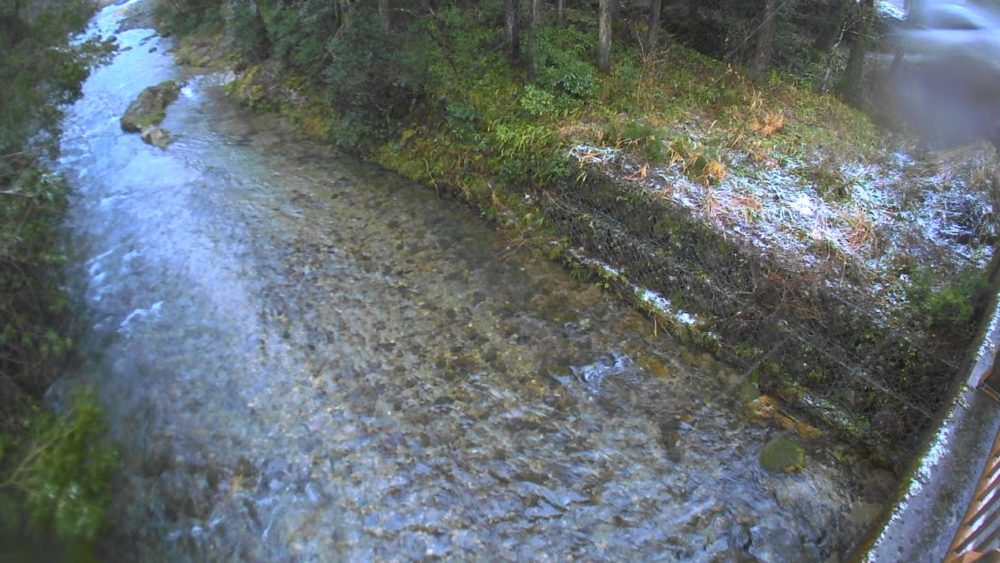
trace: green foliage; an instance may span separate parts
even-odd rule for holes
[[[542,173],[541,181],[545,184],[556,179],[567,177],[574,168],[575,164],[570,159],[568,155],[560,153],[556,153],[548,161]]]
[[[937,288],[933,286],[934,273],[926,270],[917,270],[912,276],[912,281],[907,292],[908,300],[915,313],[920,316],[925,327],[934,330],[945,337],[960,340],[963,335],[968,335],[977,328],[971,324],[988,303],[991,287],[981,271],[970,267],[960,272],[949,285]]]
[[[5,56],[0,57],[0,535],[18,537],[20,544],[48,545],[52,534],[69,541],[92,540],[103,524],[109,473],[115,461],[110,449],[101,442],[104,424],[91,396],[77,396],[69,412],[60,417],[37,408],[37,399],[49,385],[73,345],[66,326],[66,298],[61,287],[64,256],[57,230],[66,206],[68,191],[63,179],[45,171],[39,156],[55,153],[60,105],[77,99],[89,67],[109,51],[112,44],[89,42],[69,48],[66,44],[67,34],[83,24],[94,5],[80,2],[55,2],[32,17],[0,9],[0,44]]]
[[[257,7],[257,3],[252,0],[240,0],[232,3],[233,17],[234,45],[239,54],[251,62],[259,62],[269,56],[271,51],[271,43],[262,17]]]
[[[359,8],[329,43],[328,50],[331,62],[323,72],[329,102],[341,112],[342,118],[334,127],[334,136],[338,143],[350,148],[369,148],[384,138],[398,120],[405,115],[419,94],[423,73],[417,58],[411,57],[404,61],[404,49],[398,36],[385,34],[377,23],[373,11]],[[406,46],[421,52],[425,50],[419,41],[413,41]]]
[[[291,69],[304,74],[316,76],[320,75],[331,61],[331,54],[327,49],[330,38],[336,36],[343,22],[338,7],[338,3],[326,0],[303,0],[288,2],[259,2],[260,11],[269,36],[268,40],[276,57]]]
[[[553,116],[558,113],[558,108],[556,102],[556,97],[548,91],[540,89],[532,85],[527,85],[524,90],[519,100],[519,105],[529,116],[536,117]]]
[[[460,100],[455,100],[446,102],[445,114],[446,119],[452,131],[459,140],[467,142],[477,143],[481,141],[482,137],[478,129],[481,123],[481,115],[474,107]]]
[[[207,33],[216,31],[222,27],[223,21],[220,9],[223,5],[222,0],[172,0],[158,5],[158,20],[162,22],[169,32],[181,35],[196,33]]]
[[[607,78],[603,81],[600,100],[609,111],[627,113],[632,113],[638,110],[637,101],[640,86],[639,81],[642,74],[642,66],[637,53],[630,51],[618,54]]]
[[[537,84],[554,95],[580,99],[584,99],[592,94],[599,83],[596,72],[596,68],[590,61],[590,55],[596,48],[596,36],[574,27],[545,27],[540,34],[538,45],[538,71]]]
[[[39,129],[55,133],[61,114],[57,105],[72,102],[80,95],[80,85],[87,75],[89,66],[108,50],[108,45],[97,41],[90,41],[72,49],[63,44],[67,33],[83,24],[90,13],[90,5],[83,2],[68,1],[55,3],[29,21],[15,17],[5,20],[4,9],[0,7],[0,81],[0,156],[21,151],[27,138]]]
[[[547,126],[528,122],[518,119],[505,119],[501,118],[488,125],[488,146],[497,153],[498,158],[494,163],[493,170],[502,182],[522,183],[543,172],[553,152],[555,138],[551,129]]]
[[[75,396],[70,411],[60,416],[36,408],[31,416],[23,419],[23,430],[17,435],[0,435],[0,524],[3,528],[44,535],[52,531],[63,540],[93,540],[106,522],[105,514],[109,503],[108,483],[117,461],[114,449],[104,440],[104,418],[91,393],[80,393]]]
[[[0,317],[0,376],[28,395],[39,394],[51,379],[47,374],[68,352],[71,342],[58,321],[64,312],[66,302],[60,287],[60,269],[65,260],[59,249],[59,237],[55,230],[64,209],[67,194],[65,184],[58,178],[33,165],[27,165],[19,169],[17,159],[0,160],[0,181],[10,195],[0,195]],[[9,403],[13,398],[9,396],[0,396],[0,402]],[[5,414],[14,412],[8,403]],[[7,421],[0,417],[0,428]]]
[[[642,155],[648,163],[658,165],[666,163],[669,159],[667,147],[667,137],[664,131],[651,125],[648,121],[641,119],[635,119],[622,122],[614,121],[607,127],[604,141],[612,145],[630,149],[631,151]]]
[[[56,228],[65,208],[67,192],[61,179],[44,171],[37,156],[54,153],[60,106],[77,98],[89,67],[107,53],[112,45],[93,41],[70,48],[66,45],[67,34],[84,23],[93,6],[69,1],[52,3],[29,19],[24,13],[8,13],[0,6],[4,33],[0,37],[5,56],[0,57],[0,431],[12,429],[20,410],[49,385],[59,361],[68,353],[71,343],[64,327],[65,297],[60,286],[63,257]]]

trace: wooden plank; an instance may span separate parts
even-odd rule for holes
[[[983,552],[995,550],[1000,536],[1000,482],[1000,433],[995,439],[970,503],[945,557],[947,563],[976,560]]]

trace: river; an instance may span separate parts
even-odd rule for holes
[[[474,559],[840,560],[860,541],[891,496],[895,479],[842,445],[826,440],[808,441],[805,471],[772,475],[757,462],[761,445],[785,430],[749,420],[735,392],[745,376],[662,335],[638,313],[497,233],[471,211],[428,190],[304,138],[274,118],[249,114],[224,96],[226,75],[181,68],[172,61],[172,42],[145,28],[116,32],[122,6],[109,6],[95,17],[89,33],[116,34],[121,49],[110,63],[95,69],[65,121],[60,166],[75,190],[67,226],[72,249],[77,308],[88,329],[80,348],[86,360],[66,381],[93,385],[108,413],[111,435],[122,450],[122,466],[113,483],[112,531],[101,549],[110,559],[321,561],[327,560]],[[143,88],[167,79],[184,82],[181,98],[169,108],[163,126],[178,139],[164,151],[120,130],[118,118]]]

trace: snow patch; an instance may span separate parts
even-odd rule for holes
[[[984,267],[993,255],[998,223],[987,189],[971,187],[956,178],[956,165],[945,156],[916,158],[903,151],[890,152],[877,162],[860,161],[832,162],[818,157],[810,161],[786,158],[779,162],[759,162],[735,150],[719,156],[732,173],[710,187],[690,180],[679,163],[651,168],[618,149],[577,144],[568,154],[585,165],[598,165],[603,172],[644,187],[711,224],[724,235],[776,256],[790,270],[825,276],[837,288],[850,290],[866,299],[874,310],[893,312],[905,298],[905,283],[899,282],[909,261],[937,274],[942,282],[970,265]]]

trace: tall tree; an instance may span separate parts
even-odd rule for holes
[[[778,8],[778,0],[765,0],[764,7],[763,20],[757,30],[756,44],[751,65],[751,76],[759,81],[766,79],[774,47],[774,37],[776,30],[775,24]]]
[[[24,23],[21,16],[22,6],[20,0],[0,2],[0,46],[5,48],[15,44],[25,36],[25,30],[27,27]]]
[[[849,10],[852,0],[838,0],[828,3],[820,10],[823,21],[822,27],[813,44],[814,48],[822,53],[827,54],[831,52],[841,36],[844,29],[845,17]]]
[[[841,84],[841,95],[851,102],[861,102],[862,92],[865,59],[872,42],[872,33],[875,15],[874,0],[861,0],[857,7],[851,31],[851,45],[847,64]]]
[[[560,27],[565,26],[566,22],[565,17],[565,0],[557,0],[557,25]]]
[[[529,39],[527,67],[527,71],[528,79],[532,81],[536,78],[537,71],[538,43],[538,36],[540,32],[541,24],[541,10],[542,0],[531,0],[531,15],[529,29]]]
[[[384,32],[389,32],[391,24],[389,0],[378,0],[378,17],[379,23]]]
[[[648,19],[648,30],[645,45],[645,50],[647,54],[651,54],[656,49],[658,41],[658,35],[660,27],[662,11],[662,0],[651,0],[649,8]]]
[[[508,58],[512,64],[520,61],[520,39],[519,4],[519,0],[504,0],[506,49]]]
[[[611,60],[613,12],[613,0],[600,0],[599,7],[599,44],[597,60],[597,65],[599,70],[606,73],[610,70]]]

